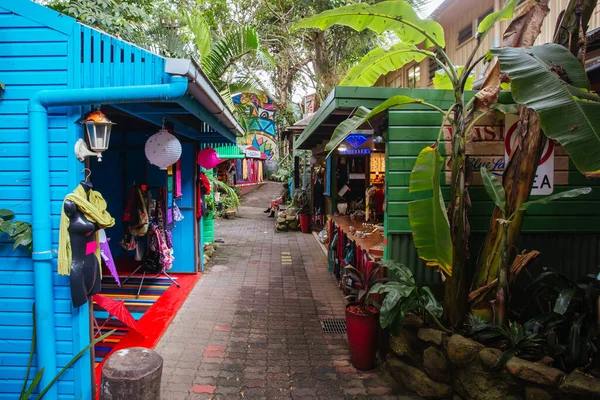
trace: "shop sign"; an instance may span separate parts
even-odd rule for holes
[[[553,193],[554,187],[554,163],[555,157],[554,150],[555,148],[553,140],[547,140],[546,145],[542,153],[531,190],[531,195],[549,195]],[[505,140],[505,160],[507,164],[514,146],[515,138],[514,132],[517,130],[519,120],[517,115],[507,115],[505,121],[506,126],[508,127]]]
[[[257,150],[245,150],[244,153],[246,154],[247,158],[261,158],[261,152]]]
[[[510,156],[510,152],[515,138],[513,134],[516,130],[518,123],[518,115],[507,115],[505,120],[497,120],[494,125],[486,125],[476,126],[467,144],[466,152],[469,157],[468,159],[474,171],[472,184],[481,186],[482,180],[479,171],[484,166],[497,177],[501,179]],[[533,195],[552,194],[555,185],[568,185],[569,158],[562,147],[552,142],[546,146],[542,155],[531,194]],[[444,130],[444,144],[446,154],[451,154],[452,127],[446,126]],[[451,162],[450,157],[446,157],[445,175],[447,184],[451,184]]]

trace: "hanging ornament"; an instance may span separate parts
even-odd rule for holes
[[[177,162],[181,156],[182,150],[181,144],[177,138],[165,129],[161,129],[159,132],[151,136],[147,141],[145,145],[145,153],[146,157],[151,164],[158,166],[161,170],[165,170],[170,166]]]
[[[207,147],[203,149],[198,153],[198,163],[202,168],[207,169],[211,169],[215,167],[220,161],[217,153],[212,147]]]

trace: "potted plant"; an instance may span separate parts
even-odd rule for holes
[[[378,311],[376,305],[370,296],[370,291],[373,286],[386,280],[384,279],[378,280],[378,276],[381,270],[380,266],[373,266],[364,273],[351,266],[346,266],[344,270],[343,283],[349,302],[346,306],[345,312],[348,342],[351,354],[352,365],[359,370],[372,370],[375,366],[375,358],[377,353],[379,332]]]
[[[301,231],[304,233],[310,233],[310,211],[308,194],[305,190],[301,190],[296,193],[293,197],[292,202],[292,206],[298,209],[297,217],[300,225]]]
[[[433,294],[429,287],[417,285],[411,270],[402,264],[394,261],[379,261],[379,267],[388,269],[388,278],[375,282],[368,290],[370,296],[375,295],[386,295],[381,303],[379,317],[380,325],[384,329],[389,327],[392,335],[399,335],[405,321],[406,316],[410,313],[421,314],[425,320],[430,320],[441,330],[448,332],[439,320],[442,315],[442,307]]]

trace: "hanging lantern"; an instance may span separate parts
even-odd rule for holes
[[[146,157],[151,164],[158,166],[161,170],[165,170],[170,166],[177,162],[181,156],[182,150],[181,144],[177,138],[165,129],[161,129],[159,132],[151,136],[147,141],[145,145],[145,153]]]
[[[198,153],[198,163],[202,168],[207,169],[211,169],[215,167],[220,161],[217,153],[212,147],[207,147],[203,149]]]
[[[95,155],[98,157],[98,161],[102,161],[102,152],[107,150],[109,145],[111,131],[114,124],[98,109],[98,110],[91,112],[79,122],[84,125],[90,146],[91,152],[87,147],[86,143],[83,139],[79,139],[75,146],[75,152],[78,159],[82,162],[87,156]]]

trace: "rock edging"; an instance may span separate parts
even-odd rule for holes
[[[471,400],[499,400],[526,399],[530,400],[567,399],[584,396],[588,398],[600,398],[600,380],[578,371],[568,374],[539,362],[533,362],[514,357],[499,371],[492,370],[501,354],[500,350],[486,347],[475,341],[457,334],[450,335],[438,330],[413,325],[405,327],[400,336],[390,336],[390,352],[387,358],[386,365],[392,376],[410,390],[423,397],[443,399],[447,398]]]

